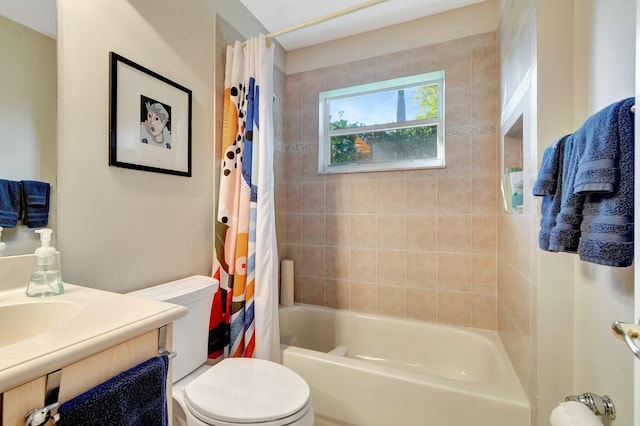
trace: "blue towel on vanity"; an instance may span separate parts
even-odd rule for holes
[[[609,266],[622,267],[630,266],[633,260],[634,242],[634,120],[631,108],[635,102],[634,98],[629,98],[605,109],[607,120],[590,141],[577,170],[587,170],[582,180],[583,186],[574,188],[574,192],[584,187],[598,189],[604,187],[612,189],[605,193],[593,191],[586,196],[583,209],[583,222],[581,228],[581,239],[578,252],[582,260]],[[598,166],[607,164],[613,172],[609,173],[593,166],[595,162]],[[599,158],[607,157],[605,161],[593,160],[593,154],[600,154]],[[616,153],[609,152],[611,147],[615,147]]]
[[[538,176],[533,188],[533,195],[539,196],[543,196],[541,212],[539,239],[539,245],[541,249],[549,251],[549,244],[551,233],[556,224],[556,217],[560,210],[563,186],[562,181],[562,169],[564,157],[564,148],[566,140],[571,136],[567,135],[553,142],[550,146],[545,149],[541,166]]]
[[[137,366],[118,375],[80,395],[60,405],[58,411],[60,415],[59,426],[140,426],[144,425],[163,426],[168,425],[168,415],[166,389],[168,365],[168,358],[164,356],[158,356],[150,359]]]
[[[0,179],[0,226],[5,227],[15,227],[21,215],[21,194],[19,182],[15,181]]]
[[[21,181],[22,203],[23,216],[22,221],[27,227],[32,228],[46,227],[48,223],[49,213],[50,189],[50,184],[45,182],[26,180]]]

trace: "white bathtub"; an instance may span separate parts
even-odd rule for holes
[[[283,364],[299,373],[309,384],[317,420],[316,425],[401,426],[421,425],[454,426],[470,425],[479,426],[527,426],[529,422],[529,404],[499,339],[498,334],[494,332],[364,314],[313,306],[296,304],[290,307],[281,307],[279,313]]]

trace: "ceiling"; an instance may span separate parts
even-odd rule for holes
[[[382,0],[380,3],[307,27],[276,37],[277,41],[288,51],[389,26],[481,2],[486,0]],[[240,0],[243,4],[269,32],[274,32],[313,20],[363,4],[372,3],[377,0],[324,0],[320,1],[282,0]],[[0,14],[51,37],[56,39],[56,0],[0,0]]]
[[[56,0],[0,0],[0,16],[4,16],[19,23],[42,33],[52,38],[56,38]]]
[[[398,24],[476,3],[486,0],[386,0],[381,3],[311,26],[303,28],[287,34],[276,37],[277,41],[288,51],[392,25]],[[320,1],[282,0],[240,0],[249,11],[257,18],[270,33],[293,26],[362,4],[371,2],[364,0],[324,0]]]

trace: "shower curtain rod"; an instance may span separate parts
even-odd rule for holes
[[[388,0],[371,0],[366,2],[335,12],[316,18],[303,22],[303,23],[286,28],[267,34],[267,39],[271,38],[275,38],[281,35],[301,29],[329,20],[378,4]]]

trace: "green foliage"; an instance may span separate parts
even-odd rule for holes
[[[414,101],[419,104],[419,112],[416,119],[425,119],[438,117],[439,107],[438,84],[419,87],[414,96]]]

